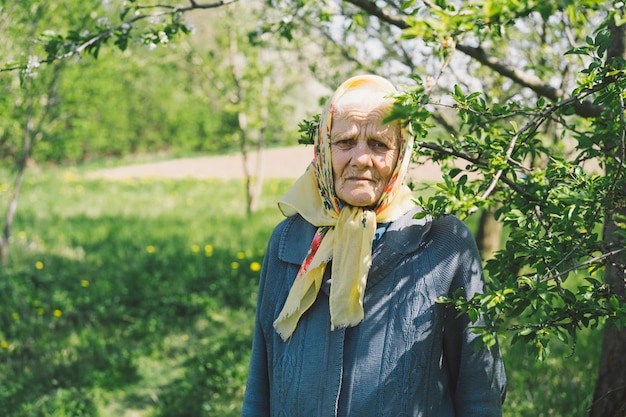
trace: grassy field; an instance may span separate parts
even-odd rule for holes
[[[174,416],[239,416],[246,374],[259,271],[265,245],[273,226],[281,219],[274,202],[289,186],[289,182],[267,181],[262,209],[251,218],[245,218],[243,182],[140,180],[116,181],[88,180],[78,169],[31,171],[24,186],[11,243],[11,256],[0,271],[0,409],[6,417],[47,416],[157,417]],[[584,416],[592,394],[600,342],[599,333],[584,332],[575,349],[555,344],[547,361],[537,362],[517,346],[510,347],[503,334],[503,345],[509,382],[505,416]],[[4,211],[8,197],[5,172],[0,174],[0,202]]]

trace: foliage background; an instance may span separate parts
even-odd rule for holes
[[[26,64],[26,71],[3,72],[0,78],[0,161],[12,165],[21,155],[21,144],[27,128],[24,123],[30,111],[39,130],[38,143],[32,154],[32,163],[74,163],[133,154],[165,154],[176,156],[197,153],[220,153],[236,151],[240,146],[238,112],[242,107],[247,114],[251,130],[258,130],[263,122],[266,147],[297,143],[297,123],[317,105],[320,87],[309,89],[309,85],[316,86],[306,67],[298,65],[298,51],[271,51],[258,39],[253,48],[248,39],[249,32],[254,31],[261,1],[237,8],[236,17],[226,8],[188,14],[185,23],[194,29],[189,37],[176,33],[153,42],[137,37],[128,39],[124,49],[105,47],[98,49],[97,56],[85,55],[45,64],[46,55],[43,45],[53,39],[78,33],[87,36],[93,28],[109,28],[119,21],[118,13],[123,2],[90,0],[86,2],[71,1],[57,2],[1,2],[0,7],[0,53],[6,66]],[[273,116],[261,119],[258,86],[269,73],[273,78],[268,113]],[[235,103],[230,96],[235,88],[231,58],[243,65],[242,78],[248,95]],[[129,33],[154,25],[168,25],[166,18],[138,24]],[[235,57],[228,56],[231,39],[237,39],[240,45]]]

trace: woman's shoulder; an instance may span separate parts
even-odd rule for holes
[[[472,233],[467,225],[457,216],[449,214],[438,217],[433,221],[432,228],[433,233],[445,240],[459,240],[463,241],[470,240],[474,240]]]
[[[434,216],[427,214],[420,208],[416,207],[391,224],[389,230],[392,231],[398,231],[396,240],[405,241],[404,245],[417,246],[437,246],[454,250],[460,247],[464,248],[475,244],[473,236],[467,225],[458,217],[454,215],[448,215]]]
[[[274,229],[270,239],[270,244],[276,252],[279,259],[286,262],[298,264],[302,262],[310,246],[313,237],[317,228],[308,222],[298,214],[283,219]]]
[[[272,232],[272,239],[285,239],[290,237],[291,235],[310,232],[314,233],[317,228],[308,222],[299,214],[294,214],[283,219],[275,226]]]

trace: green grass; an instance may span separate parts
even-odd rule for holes
[[[168,416],[239,416],[247,369],[259,267],[271,229],[281,218],[274,201],[287,189],[289,182],[267,182],[261,210],[250,218],[245,217],[244,183],[190,180],[118,181],[88,180],[79,170],[47,170],[28,174],[13,230],[10,259],[0,272],[0,410],[10,417],[41,416],[163,417]],[[503,343],[510,385],[505,416],[583,416],[591,398],[600,342],[599,333],[583,332],[573,355],[566,345],[554,345],[549,360],[537,363],[518,347]],[[0,177],[0,201],[4,210],[9,193],[2,186],[4,175]]]
[[[289,184],[272,182],[265,189],[268,203],[250,219],[246,218],[242,183],[201,181],[138,181],[114,182],[87,180],[73,171],[54,171],[29,177],[22,196],[11,244],[11,256],[0,281],[0,358],[0,408],[15,416],[23,416],[238,415],[248,359],[259,265],[272,226],[281,218],[273,203]]]

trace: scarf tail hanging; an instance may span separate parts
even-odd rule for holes
[[[320,289],[327,262],[329,260],[332,248],[332,236],[328,239],[325,238],[332,229],[328,227],[319,227],[312,241],[311,246],[302,264],[289,292],[284,305],[278,317],[274,322],[274,327],[281,337],[286,340],[291,336],[303,314],[307,311],[314,302]]]
[[[299,321],[302,316],[310,307],[314,302],[317,297],[326,265],[322,265],[309,271],[306,277],[301,278],[294,282],[283,307],[278,317],[274,323],[274,327],[283,340],[287,340],[295,330]]]
[[[331,329],[354,326],[361,322],[364,316],[363,302],[368,273],[371,265],[371,247],[376,227],[376,217],[372,211],[351,207],[345,207],[341,214],[339,224],[335,232],[336,243],[333,252],[332,276],[333,281],[330,291],[330,301]],[[351,238],[354,238],[356,245],[350,244]],[[350,275],[346,275],[346,271],[352,271]],[[357,258],[362,262],[353,262]]]

